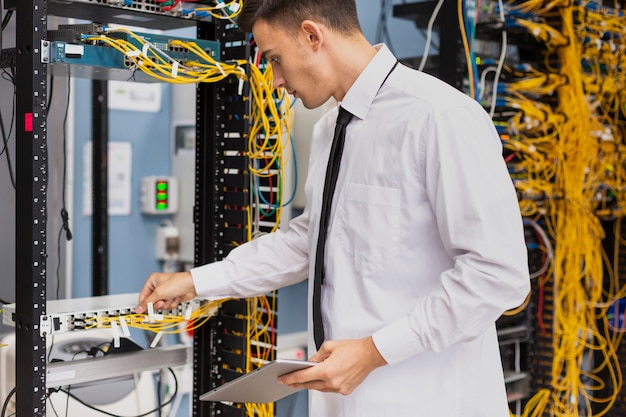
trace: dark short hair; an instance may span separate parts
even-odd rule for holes
[[[288,32],[297,32],[302,21],[310,19],[319,22],[340,33],[350,34],[361,30],[356,9],[356,0],[245,0],[243,8],[236,21],[239,28],[245,32],[250,33],[256,21],[261,19],[271,23],[277,23]]]

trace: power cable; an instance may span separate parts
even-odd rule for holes
[[[72,239],[72,233],[69,226],[69,215],[66,206],[66,186],[67,164],[67,122],[69,110],[69,106],[71,97],[71,80],[68,75],[67,82],[67,98],[63,126],[63,145],[62,162],[63,166],[62,171],[61,187],[62,193],[61,208],[60,213],[62,221],[62,225],[57,236],[57,253],[58,259],[56,271],[56,299],[60,299],[60,291],[61,281],[60,277],[61,259],[61,238],[64,230],[65,232],[66,240],[69,241]]]
[[[8,147],[8,142],[9,138],[6,133],[4,124],[2,116],[0,111],[0,131],[2,135],[4,147],[4,151],[5,151],[10,179],[14,191],[16,188],[15,180],[12,165],[10,154]]]
[[[3,31],[5,29],[9,22],[13,14],[13,10],[9,10],[2,20],[1,29]]]
[[[3,118],[0,109],[0,132],[2,136],[3,147],[1,152],[0,150],[0,155],[6,151],[6,156],[10,179],[14,190],[16,188],[14,175],[10,153],[8,146],[8,143],[12,132],[15,115],[15,98],[16,92],[15,73],[14,62],[10,65],[11,73],[7,72],[6,69],[3,69],[2,78],[13,83],[13,103],[10,127],[8,134],[5,129]],[[9,21],[12,15],[12,11],[9,11],[2,20],[2,23],[0,27],[0,52],[2,48],[2,33]],[[0,10],[3,8],[2,4],[0,4]]]
[[[178,381],[176,377],[175,372],[171,368],[167,368],[170,372],[174,380],[175,386],[174,391],[169,399],[155,408],[151,410],[141,414],[133,416],[127,416],[130,417],[145,417],[162,409],[169,404],[175,399],[178,394]],[[65,393],[70,397],[78,402],[82,405],[90,409],[103,414],[113,417],[127,417],[105,411],[86,403],[82,400],[69,392],[69,388],[67,391],[61,388],[57,390],[51,390],[54,392],[56,391]],[[0,417],[4,417],[3,415]]]
[[[14,387],[9,393],[5,400],[2,408],[2,412],[0,413],[0,417],[5,417],[9,402],[10,402],[11,397],[15,394],[16,390],[16,387]]]

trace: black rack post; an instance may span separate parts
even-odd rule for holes
[[[108,294],[108,159],[108,81],[92,80],[92,87],[92,188],[93,200],[92,221],[92,295],[97,296]]]
[[[197,85],[196,96],[196,147],[194,221],[195,226],[194,241],[194,262],[196,266],[216,260],[217,256],[214,245],[214,225],[212,213],[217,204],[213,190],[213,184],[216,160],[215,142],[213,138],[213,133],[216,129],[216,117],[215,113],[216,105],[216,89],[214,84],[201,83]],[[194,331],[193,348],[193,361],[194,365],[192,415],[196,417],[210,415],[210,403],[199,401],[199,396],[209,390],[212,367],[209,354],[205,353],[210,345],[211,333],[209,326],[204,325]],[[215,25],[199,23],[197,37],[203,39],[209,39],[215,37]]]
[[[16,287],[16,412],[18,417],[45,416],[46,382],[46,340],[40,334],[40,317],[45,316],[46,298],[46,268],[47,178],[46,95],[47,69],[41,58],[43,42],[46,37],[47,23],[46,0],[23,0],[16,2],[16,67],[16,115]]]
[[[246,241],[247,216],[242,208],[251,206],[248,168],[249,160],[245,154],[248,137],[249,87],[244,88],[242,92],[238,91],[239,80],[233,76],[214,84],[200,83],[197,90],[196,113],[196,170],[194,215],[195,233],[195,264],[199,265],[222,259],[236,246],[232,242],[242,243]],[[232,335],[225,334],[225,321],[237,326],[240,333],[247,334],[246,324],[233,318],[235,310],[237,314],[246,314],[247,302],[232,301],[223,305],[219,312],[205,325],[194,331],[193,363],[194,367],[193,417],[220,415],[232,417],[244,417],[246,409],[219,403],[198,401],[201,394],[233,378],[222,365],[233,365],[226,359],[245,360],[245,356],[228,354],[224,341]],[[218,21],[214,24],[198,24],[198,39],[217,39],[221,44],[221,61],[240,59],[247,60],[250,54],[249,44],[244,33],[228,22]],[[237,174],[226,174],[225,156],[237,150],[236,165]],[[227,228],[226,223],[239,226]],[[239,368],[245,367],[245,362],[239,364]]]

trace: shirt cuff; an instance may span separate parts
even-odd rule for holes
[[[388,364],[395,364],[414,355],[423,351],[423,347],[416,338],[412,329],[409,324],[408,316],[387,325],[373,334],[372,337],[374,343],[379,352]]]
[[[230,284],[225,267],[224,261],[206,264],[192,269],[190,271],[196,292],[197,296],[211,300],[228,298],[227,294],[232,294],[230,288]]]

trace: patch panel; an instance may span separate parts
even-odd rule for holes
[[[135,313],[138,298],[138,294],[122,294],[118,295],[112,295],[61,300],[52,300],[47,302],[47,312],[40,317],[40,335],[45,336],[100,327],[102,320],[111,317],[121,317]],[[197,299],[178,304],[176,309],[155,311],[156,315],[184,317],[188,314],[189,310],[197,310],[208,301]],[[16,303],[3,305],[3,324],[10,326],[16,326]]]

